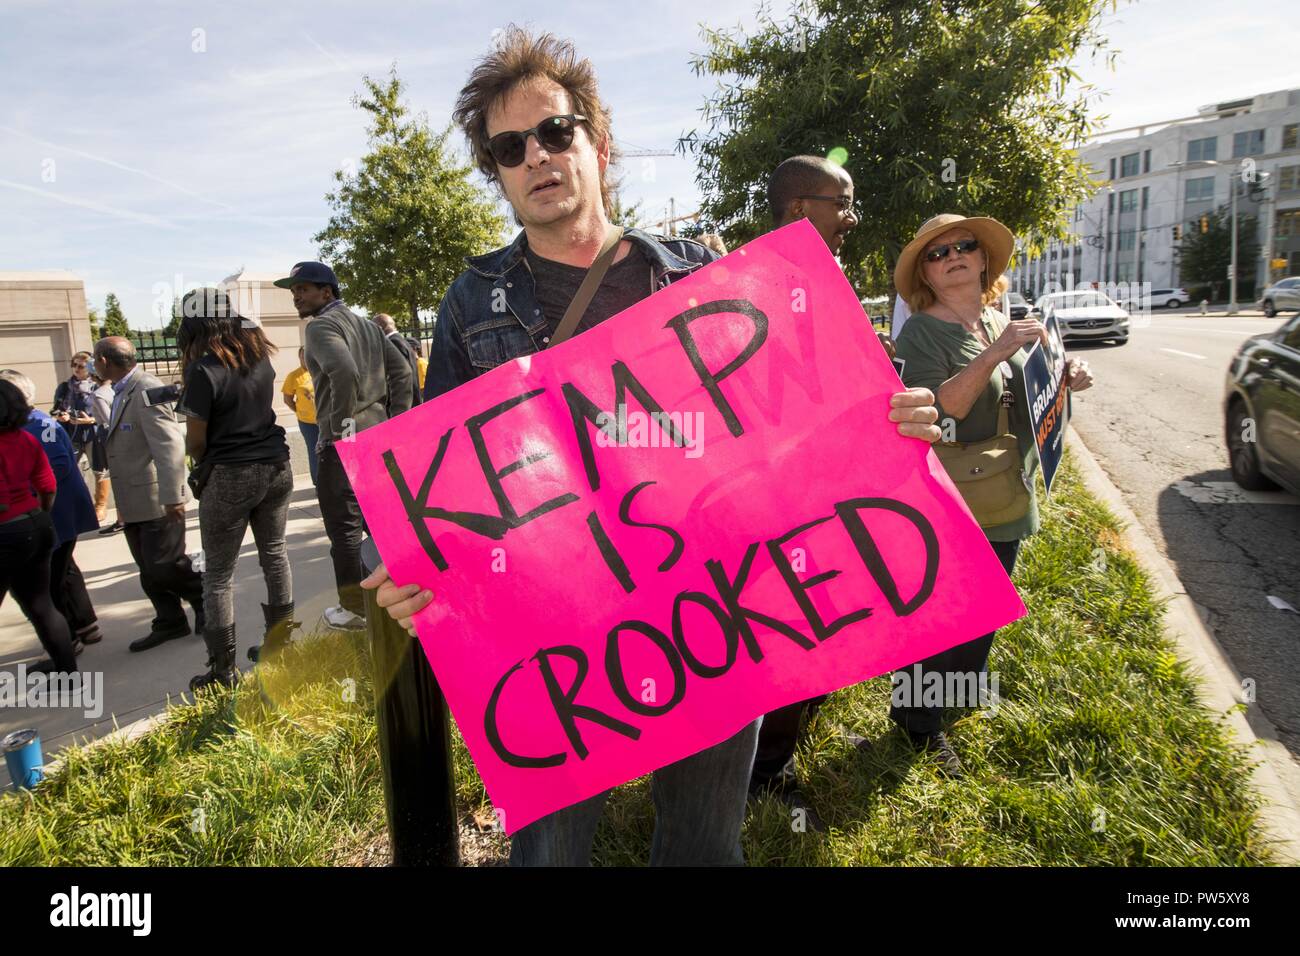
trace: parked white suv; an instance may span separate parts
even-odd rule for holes
[[[1265,288],[1261,294],[1259,306],[1267,317],[1272,318],[1279,312],[1295,309],[1300,309],[1300,277],[1287,277]]]
[[[1189,298],[1185,290],[1180,288],[1153,289],[1148,295],[1143,295],[1140,299],[1122,299],[1119,304],[1123,307],[1129,309],[1176,308],[1188,302]]]

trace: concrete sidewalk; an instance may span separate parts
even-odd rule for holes
[[[101,689],[98,715],[77,708],[44,708],[0,706],[0,737],[15,729],[34,728],[39,731],[47,764],[64,745],[104,736],[116,728],[161,712],[169,699],[188,692],[189,678],[206,670],[206,649],[200,637],[191,635],[136,654],[128,651],[128,643],[148,633],[154,610],[140,587],[138,572],[122,533],[102,537],[93,531],[79,539],[74,555],[83,573],[104,635],[102,642],[87,647],[78,660],[82,673],[94,673]],[[297,615],[307,632],[324,627],[321,616],[325,607],[338,603],[328,546],[310,476],[297,473],[286,529]],[[260,604],[266,600],[266,591],[251,531],[245,535],[236,572],[235,599],[239,667],[249,669],[246,650],[260,642],[264,628]],[[10,596],[0,607],[0,671],[14,681],[19,663],[30,665],[45,656],[30,624]],[[192,502],[187,513],[187,550],[192,554],[200,550],[197,502]],[[0,785],[9,785],[8,769],[0,763]],[[302,441],[292,434],[290,444],[298,453]]]

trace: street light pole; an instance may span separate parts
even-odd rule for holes
[[[1235,315],[1237,310],[1237,282],[1238,228],[1236,206],[1236,173],[1235,169],[1229,179],[1230,193],[1231,237],[1230,272],[1229,280],[1230,284],[1230,300],[1228,308],[1228,315]]]

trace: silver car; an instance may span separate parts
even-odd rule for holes
[[[1300,310],[1300,277],[1287,277],[1265,288],[1261,294],[1258,306],[1266,316],[1271,318],[1281,311]]]
[[[1076,340],[1112,340],[1119,344],[1127,343],[1130,330],[1130,314],[1101,291],[1086,289],[1048,294],[1038,299],[1034,310],[1044,321],[1052,315],[1056,316],[1063,341]]]

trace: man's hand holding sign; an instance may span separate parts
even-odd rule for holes
[[[931,428],[890,403],[900,385],[848,282],[812,227],[801,221],[759,239],[553,350],[514,360],[340,447],[343,460],[396,585],[384,582],[380,600],[397,618],[410,616],[480,773],[509,830],[725,740],[765,711],[873,677],[999,627],[1024,614],[1023,604],[927,444],[899,437]]]

